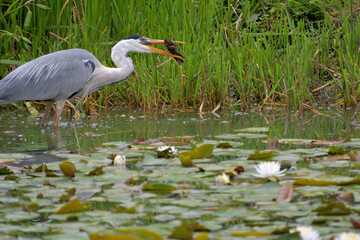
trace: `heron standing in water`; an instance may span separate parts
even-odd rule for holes
[[[54,103],[56,103],[56,118],[55,125],[59,126],[62,111],[67,100],[76,96],[85,97],[96,90],[105,86],[121,82],[131,75],[134,70],[133,60],[127,56],[128,52],[149,53],[155,52],[161,54],[177,58],[182,57],[150,46],[156,44],[164,44],[164,40],[153,40],[140,35],[133,35],[120,41],[112,48],[111,55],[112,60],[117,68],[109,68],[102,65],[94,55],[88,51],[83,49],[72,49],[60,51],[39,57],[19,67],[3,78],[0,82],[0,105],[22,101],[47,101],[47,103],[41,123],[43,127],[48,114]],[[184,43],[177,41],[172,41],[175,43]]]

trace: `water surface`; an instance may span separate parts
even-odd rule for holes
[[[274,239],[272,232],[287,234],[284,229],[311,224],[326,239],[333,238],[337,233],[355,231],[348,217],[360,211],[360,198],[358,161],[351,160],[350,156],[357,157],[360,144],[357,115],[350,112],[327,111],[326,116],[314,115],[299,118],[296,114],[282,110],[263,113],[255,112],[225,111],[214,114],[181,113],[163,114],[117,111],[102,112],[98,117],[83,117],[78,120],[64,115],[60,128],[55,128],[52,121],[43,128],[39,126],[40,119],[33,118],[23,111],[3,112],[0,119],[0,152],[0,163],[6,162],[10,167],[0,180],[1,224],[0,232],[9,240],[16,236],[35,239],[40,236],[45,239],[88,239],[87,233],[102,233],[119,228],[124,229],[135,228],[146,229],[167,238],[181,225],[196,222],[208,229],[210,238],[238,239],[237,234],[259,232],[269,234],[260,239]],[[167,158],[160,157],[156,149],[164,142],[149,142],[136,146],[134,142],[137,138],[152,139],[172,136],[193,136],[200,149],[211,149],[210,158],[193,158],[195,166],[184,167],[184,156],[191,156],[191,145],[175,146],[179,153]],[[308,146],[280,143],[280,150],[255,152],[267,148],[267,139],[277,137],[281,140],[295,138],[336,140],[344,138],[347,133],[354,139],[336,150],[338,154],[329,153],[330,146]],[[285,173],[279,181],[254,177],[255,167],[260,161],[279,161]],[[275,200],[287,181],[294,187],[287,190],[293,201]],[[127,162],[120,166],[111,162],[110,155],[126,156]],[[237,130],[251,127],[266,127],[265,132],[241,133]],[[219,183],[218,177],[226,173],[233,174],[230,184]],[[218,146],[225,141],[232,144],[232,148],[223,149]],[[340,197],[344,193],[351,193],[347,204]],[[68,172],[76,169],[75,177],[69,178]],[[240,173],[234,173],[234,168],[240,169]],[[69,166],[66,171],[60,166]]]
[[[75,152],[88,152],[100,147],[106,142],[121,141],[133,142],[138,137],[149,139],[167,136],[196,136],[200,139],[214,139],[216,135],[233,133],[237,130],[243,128],[268,126],[270,129],[269,136],[283,138],[297,138],[334,140],[344,137],[347,131],[353,139],[360,137],[355,113],[330,111],[332,116],[311,115],[302,118],[296,117],[293,113],[279,110],[260,114],[259,112],[224,111],[216,115],[209,113],[204,114],[179,112],[170,114],[144,114],[139,111],[131,111],[117,110],[102,112],[98,117],[83,117],[77,120],[72,116],[63,115],[59,130],[53,126],[54,121],[47,122],[44,128],[40,126],[40,118],[34,118],[24,111],[19,110],[6,113],[2,112],[0,116],[0,152],[12,152],[43,153],[56,150]],[[265,139],[251,139],[243,138],[236,141],[244,142],[244,148],[253,149],[266,149]]]

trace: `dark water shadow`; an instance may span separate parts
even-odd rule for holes
[[[7,163],[6,165],[17,167],[23,167],[32,165],[36,165],[46,163],[56,162],[65,161],[67,158],[58,157],[54,155],[48,154],[36,154],[32,156],[34,157],[29,158],[25,158],[20,160],[21,161],[11,162]]]

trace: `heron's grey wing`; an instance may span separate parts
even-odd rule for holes
[[[53,53],[40,57],[21,66],[12,72],[0,81],[0,103],[13,102],[24,100],[45,100],[54,101],[62,99],[67,99],[77,94],[89,79],[96,67],[101,66],[100,62],[88,51],[80,49],[71,49]]]

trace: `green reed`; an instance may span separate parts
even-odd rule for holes
[[[359,66],[360,18],[356,11],[360,4],[355,1],[344,1],[343,5],[336,1],[294,2],[270,1],[262,5],[255,1],[158,1],[154,0],[142,1],[108,1],[94,0],[50,1],[0,0],[1,11],[0,16],[0,38],[2,42],[0,46],[0,76],[3,77],[12,70],[14,66],[51,52],[72,48],[83,48],[92,52],[104,65],[114,67],[110,57],[111,47],[119,40],[133,34],[142,34],[148,37],[162,39],[171,37],[187,42],[178,50],[187,57],[181,68],[172,59],[157,55],[130,54],[136,66],[135,72],[126,82],[106,87],[90,96],[83,107],[86,113],[91,108],[99,109],[98,106],[112,107],[121,104],[147,109],[178,108],[187,108],[197,110],[202,106],[210,111],[219,104],[229,107],[240,106],[245,109],[253,103],[258,103],[262,106],[286,105],[291,108],[300,107],[304,104],[312,105],[317,102],[349,106],[356,105],[360,98],[360,90],[358,86],[360,73]]]

